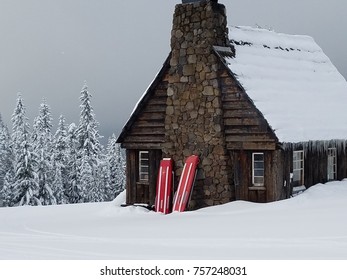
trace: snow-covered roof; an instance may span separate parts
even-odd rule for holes
[[[227,58],[227,64],[256,106],[261,111],[281,142],[302,142],[318,140],[328,140],[347,139],[347,83],[345,79],[338,71],[329,59],[311,37],[307,36],[288,35],[257,28],[243,27],[230,27],[229,37],[235,47],[235,57]]]

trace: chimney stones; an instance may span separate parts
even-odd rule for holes
[[[220,62],[213,50],[213,46],[229,46],[226,12],[224,5],[218,4],[217,1],[205,0],[203,1],[183,1],[184,4],[176,5],[171,36],[171,51],[167,105],[165,123],[165,142],[163,150],[165,156],[173,158],[176,164],[176,182],[183,169],[184,161],[189,155],[195,154],[200,157],[199,170],[192,198],[192,208],[197,208],[225,203],[234,199],[231,188],[232,176],[230,156],[226,149],[223,126],[221,94],[218,76],[218,70],[220,66]]]

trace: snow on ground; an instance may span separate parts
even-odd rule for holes
[[[124,201],[124,193],[113,202],[105,203],[33,207],[0,208],[0,259],[22,260],[33,259],[84,260],[93,259],[232,259],[347,259],[347,225],[346,221],[347,205],[347,180],[343,181],[316,185],[297,197],[279,202],[260,204],[240,201],[190,212],[165,215],[149,211],[143,208],[129,207],[123,208],[119,206]]]

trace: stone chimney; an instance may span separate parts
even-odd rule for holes
[[[184,164],[184,159],[193,154],[200,156],[200,165],[191,203],[193,209],[225,203],[234,200],[231,184],[232,180],[231,161],[225,145],[222,111],[221,94],[218,76],[218,70],[220,66],[220,61],[213,51],[213,46],[229,46],[226,12],[224,6],[216,1],[207,0],[203,1],[183,0],[183,4],[176,5],[171,36],[171,58],[170,63],[167,105],[165,124],[165,143],[163,151],[165,156],[173,158],[175,162],[176,186]]]

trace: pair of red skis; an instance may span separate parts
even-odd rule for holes
[[[199,162],[198,156],[193,155],[188,157],[185,163],[180,179],[178,187],[173,199],[172,211],[183,212],[187,207],[190,200],[191,195],[197,171],[197,166]],[[173,160],[169,158],[164,158],[160,163],[159,176],[158,174],[157,184],[155,206],[155,211],[167,214],[171,212],[171,198],[173,191]]]

